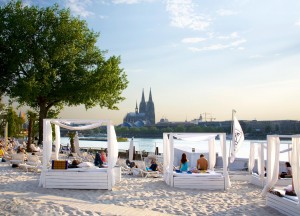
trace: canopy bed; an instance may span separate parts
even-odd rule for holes
[[[115,130],[110,120],[85,120],[63,119],[43,119],[43,163],[39,185],[45,188],[58,188],[81,189],[105,189],[112,190],[112,188],[116,182],[116,179],[120,179],[118,175],[120,174],[119,167],[115,166],[117,161],[118,153],[118,148]],[[49,166],[52,153],[52,125],[55,125],[55,153],[54,151],[55,160],[58,160],[60,141],[60,127],[70,130],[87,130],[96,128],[101,126],[106,125],[108,142],[107,141],[108,161],[107,168],[102,168],[86,166],[81,168],[65,169],[52,169]]]
[[[299,158],[300,150],[300,135],[268,135],[267,138],[267,172],[268,170],[266,184],[262,192],[263,195],[266,195],[266,204],[271,207],[279,211],[284,214],[289,215],[299,215],[300,209],[299,201],[300,195],[300,156]],[[277,194],[279,193],[270,193],[277,189],[272,189],[275,185],[278,180],[279,168],[278,164],[279,162],[279,154],[280,138],[287,138],[292,140],[291,160],[291,164],[293,173],[294,190],[297,196],[288,196],[283,193]]]
[[[267,179],[265,175],[266,171],[265,170],[265,154],[267,149],[267,145],[266,141],[254,141],[250,142],[250,150],[248,166],[249,171],[250,175],[250,183],[259,186],[264,187],[266,183]],[[290,184],[292,184],[292,182],[291,178],[281,178],[276,182],[276,186],[286,186]],[[280,153],[288,152],[289,154],[289,162],[290,160],[290,156],[291,150],[290,145],[289,143],[288,148],[288,149],[280,151]],[[254,173],[253,170],[255,163],[255,159],[257,159],[257,173]],[[280,162],[278,162],[278,166],[280,167]],[[282,143],[280,144],[284,144],[286,143]]]
[[[226,190],[230,185],[230,181],[227,169],[228,163],[226,148],[226,133],[164,133],[163,136],[164,160],[164,181],[169,185],[173,187],[184,188],[192,188],[209,190],[213,190],[217,189],[222,190]],[[202,173],[176,173],[173,168],[174,166],[174,140],[176,139],[191,141],[195,141],[201,145],[200,141],[207,141],[209,152],[208,160],[209,162],[209,168],[208,172]],[[216,153],[215,149],[216,142],[220,143],[221,147],[223,162],[223,168],[222,173],[218,173],[214,171],[216,160]],[[215,139],[218,135],[218,140]]]

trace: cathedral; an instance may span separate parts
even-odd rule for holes
[[[155,123],[155,114],[154,103],[152,99],[152,95],[151,90],[150,88],[149,99],[147,102],[145,101],[144,90],[143,89],[141,101],[138,108],[138,106],[136,102],[135,112],[131,112],[126,115],[123,121],[123,125],[126,126],[132,127],[133,126],[140,127],[146,125],[154,125]]]

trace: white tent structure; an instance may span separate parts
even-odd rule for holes
[[[226,190],[230,185],[230,181],[227,169],[228,163],[228,159],[226,149],[226,133],[164,133],[163,136],[164,158],[164,181],[169,185],[173,187],[187,188],[208,189],[221,189]],[[177,173],[173,171],[174,157],[174,139],[178,139],[192,141],[199,141],[199,145],[201,144],[200,141],[207,141],[209,149],[209,173],[195,173],[191,174],[183,173]],[[218,173],[214,171],[216,160],[216,153],[215,149],[216,139],[215,141],[216,136],[219,136],[219,140],[221,147],[223,158],[223,173]]]
[[[133,137],[130,142],[129,151],[129,161],[132,161],[133,160],[134,152],[134,144]]]
[[[262,192],[263,196],[267,194],[266,201],[267,205],[271,207],[276,209],[281,212],[288,215],[299,215],[300,209],[299,198],[300,200],[300,139],[300,135],[268,135],[267,138],[268,145],[267,146],[268,151],[267,154],[267,171],[268,171],[266,184]],[[279,162],[279,156],[280,138],[287,138],[292,139],[291,164],[293,173],[293,177],[294,189],[298,197],[289,196],[279,197],[275,195],[267,192],[276,184],[278,180],[279,168],[278,164]]]
[[[267,145],[266,141],[252,141],[254,142],[250,142],[250,146],[249,163],[248,165],[250,174],[251,174],[250,181],[250,183],[259,186],[264,187],[267,181],[267,179],[264,175],[265,161],[265,154],[267,149]],[[283,178],[278,180],[276,183],[276,186],[286,186],[290,184],[292,184],[292,180],[289,178]],[[258,174],[252,172],[255,164],[255,159],[257,159],[258,169]],[[288,145],[288,149],[278,152],[281,153],[288,152],[289,154],[289,162],[291,157],[290,155],[291,151],[290,145]],[[278,167],[280,167],[280,162],[278,162]],[[284,144],[286,143],[282,143],[280,144]]]
[[[115,130],[110,120],[87,120],[65,119],[43,119],[43,167],[41,173],[39,185],[45,188],[55,188],[90,189],[106,189],[111,190],[115,183],[115,176],[119,171],[115,167],[118,155],[118,148]],[[102,168],[92,169],[84,168],[80,168],[61,170],[54,170],[48,167],[52,153],[52,124],[55,124],[55,158],[57,161],[59,152],[60,140],[60,126],[69,130],[87,130],[96,128],[105,125],[107,126],[108,146],[108,168]],[[75,124],[81,126],[71,126]]]

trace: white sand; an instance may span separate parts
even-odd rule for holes
[[[265,205],[265,200],[260,194],[261,188],[247,183],[243,181],[232,181],[232,187],[226,191],[206,191],[172,188],[166,185],[161,178],[146,178],[127,176],[122,176],[122,181],[115,186],[112,191],[102,190],[78,190],[56,189],[46,189],[38,187],[39,174],[24,171],[18,168],[12,168],[6,163],[0,163],[0,215],[97,215],[169,215],[260,215],[283,215],[275,210]]]

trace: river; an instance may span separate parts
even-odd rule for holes
[[[153,152],[155,151],[155,147],[158,147],[160,153],[163,153],[163,139],[143,138],[134,138],[134,144],[136,151],[140,151]],[[181,146],[200,149],[203,153],[208,152],[208,146],[207,141],[196,142],[194,141],[189,141],[175,140],[174,145],[175,148]],[[79,147],[92,148],[107,148],[107,141],[97,141],[79,140]],[[255,140],[244,140],[242,145],[236,156],[238,158],[249,158],[250,146],[250,142],[255,142]],[[118,142],[118,150],[128,150],[130,142],[130,140],[126,142]],[[281,153],[279,160],[282,161],[288,161],[288,153]],[[219,140],[216,140],[217,145],[216,146],[216,152],[221,156],[222,154],[221,149],[219,144]],[[70,142],[68,137],[62,137],[61,140],[62,145],[66,145]],[[227,152],[229,152],[231,140],[226,141]],[[287,149],[287,145],[283,144],[280,146],[280,150]],[[266,156],[265,154],[265,158],[267,158]]]

